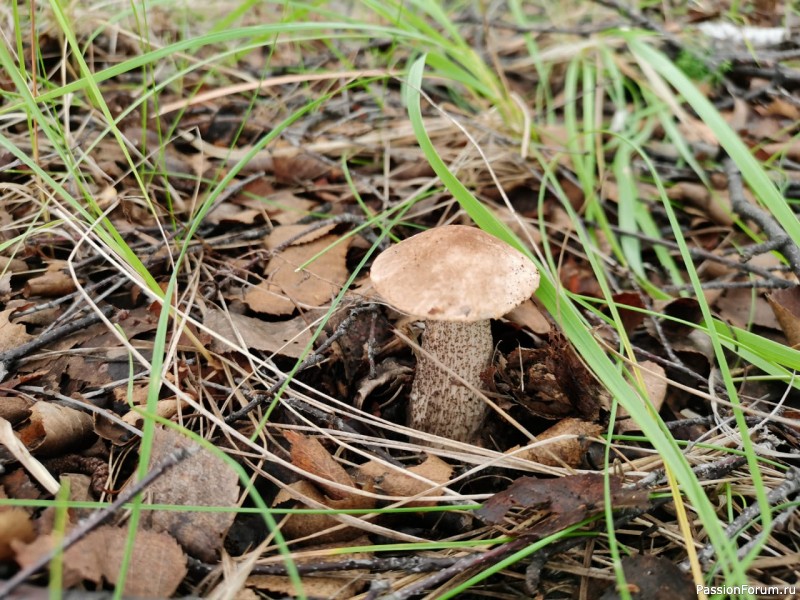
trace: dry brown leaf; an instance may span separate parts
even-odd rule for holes
[[[312,227],[307,224],[292,224],[282,225],[274,228],[265,241],[265,245],[270,251],[274,251],[280,248],[297,246],[307,244],[324,237],[336,228],[336,223],[328,223],[321,227]]]
[[[768,295],[767,299],[787,339],[790,346],[797,348],[800,343],[800,287],[796,286],[795,287],[782,290],[777,290]]]
[[[648,399],[655,412],[659,412],[666,397],[668,386],[666,372],[663,367],[651,361],[641,361],[639,364],[641,373]],[[617,431],[621,433],[635,430],[639,430],[639,426],[629,417],[629,413],[622,407],[620,407],[617,414]]]
[[[561,530],[590,516],[602,512],[605,504],[605,475],[592,473],[566,476],[552,479],[543,479],[527,476],[518,478],[506,489],[489,498],[480,509],[475,511],[476,516],[489,524],[499,524],[504,521],[508,512],[515,507],[539,511],[541,517],[531,526],[527,524],[525,533],[534,533],[539,537]],[[649,493],[645,490],[626,490],[622,488],[622,481],[617,477],[610,477],[611,503],[615,508],[644,507],[648,504]],[[517,522],[525,522],[530,518],[523,513],[522,517],[516,516]]]
[[[4,506],[0,508],[0,560],[7,560],[13,557],[12,542],[15,541],[27,543],[33,541],[36,536],[33,525],[30,519],[28,512],[21,508],[15,507]]]
[[[719,312],[720,317],[739,327],[749,328],[753,325],[778,330],[780,326],[775,314],[771,308],[768,299],[761,295],[754,295],[752,290],[740,288],[732,288],[724,291],[715,301],[715,305]]]
[[[384,464],[372,460],[359,466],[359,471],[374,482],[375,487],[387,495],[398,497],[411,497],[421,494],[428,496],[441,496],[443,492],[442,488],[432,489],[432,485],[411,476],[401,470],[389,467]],[[450,480],[453,469],[450,465],[434,455],[428,455],[423,463],[408,468],[407,471],[425,478],[436,484],[444,485]],[[413,501],[405,505],[411,507],[435,506],[436,501]]]
[[[352,497],[352,494],[340,487],[354,488],[354,482],[344,468],[337,462],[317,439],[288,429],[284,435],[291,445],[291,462],[300,469],[323,479],[328,480],[338,485],[327,485],[319,480],[314,483],[324,489],[330,500],[344,500]]]
[[[42,401],[38,401],[31,408],[31,414],[27,425],[19,429],[18,434],[21,440],[31,452],[44,456],[53,456],[70,452],[76,448],[88,445],[94,440],[93,421],[90,415],[66,406]]]
[[[701,210],[703,215],[714,223],[727,227],[731,226],[733,222],[732,215],[732,210],[728,193],[722,190],[710,190],[706,185],[689,182],[678,182],[667,190],[667,195],[670,199],[684,201]]]
[[[318,204],[317,202],[296,196],[288,190],[274,190],[267,179],[260,179],[246,186],[241,194],[234,199],[235,203],[248,208],[265,211],[271,221],[283,225],[294,223],[306,217]]]
[[[630,597],[634,600],[673,600],[687,598],[693,598],[697,596],[697,589],[689,576],[685,573],[671,560],[663,556],[637,554],[623,557],[621,563],[630,593]],[[613,583],[608,589],[598,600],[620,600],[622,597]]]
[[[159,598],[168,597],[173,594],[187,573],[186,558],[178,544],[169,535],[141,530],[136,535],[123,593],[133,596]],[[63,554],[63,582],[66,587],[73,587],[88,580],[97,586],[106,582],[113,585],[117,582],[125,553],[128,531],[127,527],[101,526],[76,543]],[[36,561],[41,554],[50,550],[54,542],[50,534],[38,538],[34,543],[26,545],[14,543],[17,562],[23,567]]]
[[[534,302],[529,299],[518,306],[505,316],[512,322],[522,326],[527,327],[533,332],[540,335],[548,334],[552,328],[551,323]]]
[[[58,297],[70,294],[76,290],[76,286],[71,276],[62,271],[48,271],[42,275],[28,280],[24,287],[23,294],[25,298],[34,297]]]
[[[245,302],[255,311],[278,315],[289,314],[299,305],[305,308],[314,308],[328,303],[340,290],[347,277],[346,256],[349,243],[346,239],[337,244],[338,236],[327,235],[313,241],[299,245],[293,245],[279,252],[271,258],[266,269],[267,275],[266,281],[251,289],[245,296]],[[299,267],[314,259],[306,268],[296,271]]]
[[[331,515],[323,514],[288,515],[281,524],[281,532],[288,539],[304,538],[308,536],[313,536],[316,543],[332,543],[353,539],[362,533],[359,529],[349,526],[343,527],[331,532],[319,536],[320,532],[339,526],[341,522]],[[369,506],[348,506],[348,501],[335,502],[325,497],[321,491],[309,482],[305,480],[301,480],[283,487],[276,496],[273,502],[273,508],[288,504],[297,508],[319,508],[302,500],[306,498],[320,505],[341,509],[352,508],[369,508]]]
[[[39,487],[33,483],[27,472],[22,468],[17,468],[3,475],[0,479],[2,483],[2,487],[7,497],[18,499],[33,499],[38,500],[43,498],[43,493]]]
[[[766,105],[754,104],[754,111],[765,116],[782,117],[793,122],[800,120],[800,110],[795,104],[784,99],[779,96],[773,96],[770,102]]]
[[[25,398],[14,396],[0,396],[0,417],[7,419],[13,426],[29,418],[31,412],[30,408],[33,402]],[[8,385],[6,381],[6,386]]]
[[[315,574],[304,575],[302,581],[305,595],[314,598],[339,599],[344,600],[352,598],[362,591],[368,582],[367,575],[369,571],[361,570],[351,570],[333,573]],[[320,560],[320,554],[325,559],[328,550],[335,551],[330,553],[332,559],[334,555],[336,560],[353,560],[370,558],[371,554],[367,553],[341,553],[341,548],[365,546],[371,545],[371,541],[365,535],[350,541],[317,545],[306,548],[307,552],[314,552],[314,556],[296,559],[297,564],[312,563]],[[248,579],[246,585],[257,589],[280,594],[297,595],[297,591],[288,577],[267,575],[251,575]]]
[[[240,206],[231,202],[223,202],[208,213],[204,220],[210,224],[232,223],[251,224],[255,222],[263,213],[259,210]]]
[[[685,116],[678,125],[678,129],[683,135],[686,141],[692,144],[701,144],[709,146],[709,152],[719,147],[719,143],[713,130],[705,123],[697,119],[692,118],[683,112]]]
[[[11,258],[3,256],[0,256],[0,273],[4,274],[9,273],[21,273],[28,270],[27,264],[22,260],[15,258]]]
[[[564,467],[576,467],[580,466],[592,440],[600,435],[603,430],[601,425],[575,418],[567,418],[560,421],[543,432],[536,437],[537,446],[515,454],[515,455],[544,465]],[[566,438],[552,442],[547,441],[562,436],[567,436]],[[517,451],[519,446],[507,450],[508,454]]]
[[[255,318],[211,308],[204,315],[204,325],[224,339],[230,340],[232,344],[239,345],[239,336],[248,348],[295,358],[302,358],[304,350],[311,341],[311,328],[302,316],[280,322],[270,322]],[[215,352],[222,353],[230,351],[230,346],[214,338],[210,348]]]
[[[237,504],[239,492],[238,478],[235,472],[221,459],[205,449],[202,449],[170,470],[168,476],[159,478],[149,489],[154,503],[162,504],[229,507],[234,508]],[[216,560],[225,536],[235,517],[234,511],[223,512],[159,511],[155,510],[143,515],[143,522],[155,530],[169,532],[189,554],[207,562]],[[194,442],[170,429],[158,429],[155,435],[150,463],[150,469],[178,449],[193,446]]]
[[[13,310],[0,311],[0,352],[11,350],[31,340],[33,337],[27,334],[25,326],[21,324],[13,323],[9,320]]]
[[[332,166],[327,162],[311,154],[299,150],[295,152],[273,155],[273,168],[277,181],[284,183],[294,184],[316,179],[329,175],[333,177],[339,177],[341,173],[339,169]]]

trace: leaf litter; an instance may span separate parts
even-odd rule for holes
[[[81,500],[106,501],[134,488],[154,350],[166,356],[155,413],[203,436],[236,460],[254,482],[249,490],[222,459],[203,449],[170,469],[144,490],[147,503],[174,505],[174,510],[145,510],[130,553],[124,593],[158,598],[179,593],[297,595],[277,539],[263,520],[248,520],[256,491],[270,505],[311,598],[440,596],[535,540],[579,525],[593,540],[594,556],[578,535],[473,584],[474,591],[496,597],[617,597],[607,542],[595,536],[610,501],[621,543],[639,550],[620,564],[634,597],[680,596],[688,587],[685,543],[709,547],[700,527],[694,540],[677,539],[675,509],[666,496],[662,460],[561,332],[559,314],[532,300],[492,326],[497,350],[481,390],[495,406],[475,446],[418,447],[404,425],[416,355],[402,339],[418,340],[421,324],[386,309],[369,289],[367,266],[380,249],[423,228],[470,221],[439,183],[418,146],[392,72],[358,40],[336,40],[354,63],[344,70],[324,43],[278,44],[268,54],[242,52],[238,66],[164,87],[160,114],[144,113],[119,76],[99,83],[106,104],[147,176],[146,194],[98,113],[73,106],[86,128],[78,138],[81,166],[68,165],[41,134],[34,149],[24,127],[4,123],[0,133],[59,179],[73,167],[120,237],[164,292],[173,273],[179,272],[165,350],[155,344],[161,305],[105,237],[60,223],[38,230],[28,224],[75,212],[38,195],[41,184],[12,154],[0,153],[4,249],[0,261],[0,362],[4,365],[1,494],[8,500],[53,498],[61,481],[82,489]],[[472,22],[466,13],[459,23],[472,44],[486,44],[527,111],[548,94],[555,103],[532,114],[539,158],[533,158],[495,107],[459,88],[452,93],[426,80],[426,92],[444,113],[425,106],[424,126],[442,158],[495,216],[536,249],[556,258],[551,274],[563,290],[582,300],[586,322],[609,356],[618,357],[639,397],[682,444],[709,496],[727,505],[723,520],[754,505],[747,466],[719,449],[739,446],[732,429],[730,401],[684,269],[668,267],[680,259],[653,175],[665,185],[711,308],[720,321],[767,340],[781,370],[797,363],[786,351],[799,343],[795,267],[785,241],[759,213],[755,192],[731,184],[715,133],[668,92],[683,149],[661,123],[647,122],[642,147],[656,171],[637,159],[627,165],[642,213],[630,221],[623,188],[610,171],[587,189],[582,152],[571,146],[569,60],[587,22],[564,19],[565,32],[508,29],[510,20]],[[732,363],[754,438],[773,463],[763,465],[765,485],[786,495],[773,499],[781,526],[767,532],[766,551],[748,572],[752,584],[796,584],[799,575],[790,550],[797,542],[790,460],[800,445],[797,394],[768,365],[736,358]],[[698,83],[750,149],[792,201],[798,194],[796,80],[792,70],[780,86],[765,85],[783,68],[781,58],[758,61],[740,54]],[[128,534],[122,510],[111,522],[90,530],[64,553],[64,588],[115,587]],[[53,531],[53,508],[6,506],[0,498],[0,559],[13,570],[35,564],[64,532]],[[669,32],[711,15],[645,12],[643,22],[605,1],[594,24],[631,22],[661,32],[676,61],[686,43]],[[96,36],[79,29],[99,69],[141,53],[127,36]],[[153,435],[152,471],[190,445],[188,438],[159,426]],[[333,90],[323,109],[301,117],[267,147],[250,151],[292,111]],[[618,46],[608,45],[634,91],[659,83]],[[526,35],[535,35],[555,69],[538,71],[523,50]],[[611,123],[638,103],[630,91],[625,106],[597,103],[596,112]],[[640,253],[638,279],[617,247],[621,242]],[[609,163],[615,158],[610,138],[599,134],[591,143]],[[418,202],[389,232],[389,212],[418,197]],[[54,57],[63,56],[60,38],[42,37],[37,45]],[[317,56],[328,71],[310,76],[300,57]],[[153,9],[153,32],[175,33],[168,19]],[[210,208],[191,237],[185,228],[206,200]],[[65,530],[80,529],[79,509],[72,507]],[[214,183],[235,169],[235,177],[213,197]],[[361,76],[383,78],[379,99],[372,80],[349,86]],[[245,570],[238,580],[221,566],[233,562]],[[611,287],[612,310],[592,257]],[[21,105],[3,91],[0,107]],[[370,548],[401,548],[388,558]],[[409,48],[397,47],[400,63],[410,59]],[[432,543],[425,552],[399,543]],[[246,69],[267,75],[254,84]]]

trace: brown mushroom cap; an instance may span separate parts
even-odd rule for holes
[[[535,265],[524,255],[505,243],[477,228],[458,225],[448,225],[434,228],[413,236],[386,250],[374,261],[370,277],[376,289],[387,302],[400,311],[423,319],[468,322],[501,317],[530,297],[538,287],[539,275]]]

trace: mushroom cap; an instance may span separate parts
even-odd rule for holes
[[[432,320],[470,322],[501,317],[529,298],[538,287],[539,273],[534,264],[522,253],[480,229],[458,225],[449,225],[434,228],[413,236],[391,247],[379,255],[372,265],[371,278],[376,289],[387,302],[398,310],[416,317]]]

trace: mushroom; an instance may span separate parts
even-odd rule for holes
[[[376,290],[394,309],[425,320],[425,330],[411,392],[408,423],[414,429],[463,442],[473,442],[489,410],[481,397],[449,374],[448,369],[477,390],[482,388],[481,376],[490,364],[494,348],[489,319],[501,317],[529,298],[538,287],[539,275],[535,265],[522,253],[480,229],[456,224],[434,228],[410,237],[380,254],[372,265],[371,278]]]

